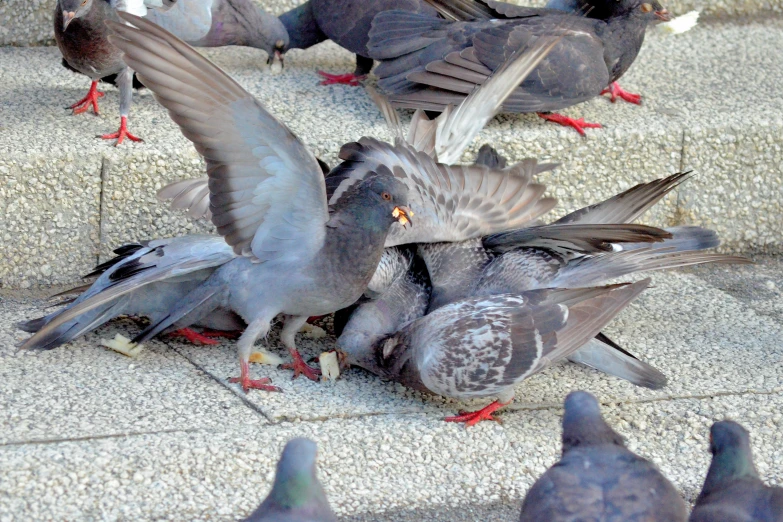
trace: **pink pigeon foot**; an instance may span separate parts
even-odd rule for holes
[[[130,140],[136,142],[142,142],[143,140],[132,134],[127,130],[127,117],[122,115],[120,127],[118,131],[114,133],[101,135],[100,138],[105,139],[118,139],[114,146],[120,145],[126,137]]]
[[[497,400],[479,410],[474,412],[470,412],[460,411],[459,415],[447,417],[443,420],[447,422],[465,422],[467,426],[472,426],[481,421],[488,421],[502,422],[492,414],[497,410],[511,403],[503,403]]]
[[[239,378],[230,378],[228,383],[240,383],[244,392],[246,393],[251,389],[255,389],[273,392],[282,392],[282,389],[276,386],[270,384],[272,379],[266,377],[259,379],[250,379],[249,372],[249,363],[246,361],[240,361],[241,373]]]
[[[80,114],[86,112],[91,106],[95,115],[99,115],[98,104],[98,99],[104,96],[104,93],[97,90],[98,81],[92,81],[89,91],[85,97],[66,108],[73,110],[73,114]]]
[[[630,93],[622,89],[617,82],[612,82],[607,89],[605,89],[599,94],[610,94],[610,100],[613,104],[618,97],[630,103],[641,105],[641,95]]]
[[[316,72],[325,79],[320,82],[320,85],[342,84],[352,86],[356,86],[360,85],[360,81],[366,78],[366,75],[360,75],[358,76],[353,73],[343,74],[332,74],[321,71]]]
[[[294,373],[293,380],[301,374],[313,381],[318,381],[321,371],[317,369],[310,367],[303,359],[297,350],[293,349],[288,349],[293,359],[293,362],[281,365],[280,369],[293,369]]]
[[[585,136],[584,128],[601,128],[603,125],[596,123],[591,123],[585,122],[583,118],[575,119],[556,113],[538,113],[538,116],[547,121],[550,121],[565,126],[574,128],[580,135]]]

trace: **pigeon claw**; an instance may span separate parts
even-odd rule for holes
[[[303,359],[297,350],[294,349],[289,351],[293,359],[292,363],[283,364],[279,367],[282,369],[292,369],[294,372],[292,379],[296,379],[299,375],[303,375],[307,378],[313,381],[318,381],[321,373],[319,369],[310,367]]]
[[[241,368],[240,377],[229,378],[229,383],[240,383],[244,392],[246,393],[251,389],[255,389],[272,392],[282,392],[282,389],[270,384],[272,379],[265,377],[258,379],[251,379],[249,375],[249,363],[246,361],[241,361],[240,366]]]
[[[122,115],[120,127],[118,131],[114,133],[101,135],[99,137],[103,139],[118,139],[114,146],[120,145],[126,137],[131,141],[136,142],[142,142],[142,139],[130,133],[127,129],[127,117]]]
[[[511,403],[503,403],[499,401],[494,401],[494,402],[477,411],[472,412],[460,411],[459,415],[444,418],[444,421],[449,422],[464,422],[468,427],[473,426],[479,422],[484,421],[494,421],[502,424],[502,421],[493,415],[493,412]]]
[[[65,108],[73,110],[72,114],[80,114],[88,111],[91,106],[95,115],[99,115],[98,103],[98,99],[106,94],[97,90],[98,81],[93,81],[87,94],[85,97],[73,104]]]
[[[365,79],[367,75],[355,75],[354,73],[342,74],[332,74],[321,71],[316,71],[324,80],[320,81],[320,85],[325,85],[342,84],[350,86],[360,86],[360,81]]]
[[[201,333],[202,336],[212,339],[216,338],[237,339],[240,335],[240,331],[225,331],[219,330],[203,329]]]
[[[178,337],[182,337],[194,344],[213,345],[219,344],[219,342],[211,338],[206,333],[200,333],[188,328],[183,328],[169,333],[168,336]]]
[[[597,123],[591,123],[585,122],[583,118],[575,119],[556,113],[538,113],[539,117],[545,120],[560,124],[560,125],[574,128],[581,136],[585,136],[584,128],[602,128],[602,125]]]
[[[610,100],[613,104],[618,97],[630,103],[641,105],[641,95],[628,92],[621,88],[617,82],[612,82],[609,86],[600,93],[601,95],[610,94]]]

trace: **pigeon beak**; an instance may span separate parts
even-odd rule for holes
[[[657,11],[654,13],[655,15],[660,21],[667,22],[671,20],[671,16],[667,9],[664,9]]]
[[[267,65],[272,66],[275,61],[279,61],[281,68],[284,68],[284,58],[282,53],[278,50],[274,50],[274,52],[270,54],[267,61]]]
[[[395,206],[392,215],[404,228],[408,224],[412,224],[412,220],[409,218],[415,214],[411,211],[408,207],[402,206]]]
[[[63,11],[63,30],[64,32],[73,20],[74,20],[75,16],[75,12],[73,12]]]

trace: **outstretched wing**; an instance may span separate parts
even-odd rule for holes
[[[151,21],[185,41],[190,42],[195,42],[205,37],[210,31],[212,24],[212,13],[213,7],[217,0],[178,0],[169,11],[152,10],[148,12],[145,18]]]
[[[139,76],[206,160],[209,183],[212,220],[218,231],[237,254],[253,257],[260,261],[285,258],[298,259],[313,257],[323,244],[328,213],[323,175],[315,158],[289,129],[266,111],[260,103],[219,68],[172,34],[144,19],[120,12],[120,17],[134,27],[108,22],[116,34],[110,37],[112,43],[123,51],[125,61]]]
[[[386,247],[409,243],[426,243],[446,241],[460,241],[523,226],[551,209],[556,202],[553,198],[542,198],[546,186],[532,182],[532,176],[554,166],[539,164],[534,160],[526,160],[506,169],[493,169],[483,166],[450,166],[439,163],[424,152],[418,152],[403,143],[394,146],[366,137],[342,147],[339,157],[345,161],[332,170],[326,180],[328,185],[335,188],[329,200],[330,205],[335,204],[350,186],[383,166],[389,169],[409,190],[408,204],[415,214],[414,226],[405,228],[395,222],[387,238]]]

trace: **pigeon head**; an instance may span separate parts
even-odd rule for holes
[[[304,438],[294,438],[287,443],[278,462],[275,479],[272,490],[265,503],[270,502],[279,507],[290,509],[304,508],[314,498],[325,498],[323,490],[316,476],[316,465],[317,447],[314,441]]]
[[[358,182],[339,199],[340,207],[345,208],[350,208],[364,224],[370,228],[374,225],[380,230],[386,231],[395,221],[404,226],[412,225],[411,217],[414,213],[407,207],[408,197],[408,188],[389,172],[371,174]]]
[[[581,8],[588,17],[605,20],[615,17],[626,16],[648,23],[670,20],[670,15],[667,9],[656,0],[587,0]]]
[[[92,6],[93,0],[59,0],[59,7],[62,11],[63,19],[63,30],[66,30],[67,28],[74,19],[81,18],[89,12]]]
[[[252,46],[261,49],[267,52],[268,56],[267,64],[271,65],[275,59],[279,59],[281,66],[284,65],[283,55],[288,50],[289,40],[289,34],[282,22],[276,17],[265,13],[261,13],[261,26],[255,29],[256,39]]]
[[[728,420],[713,423],[710,432],[710,448],[713,458],[708,472],[703,491],[708,492],[725,481],[745,477],[758,477],[753,461],[748,432],[738,423]]]
[[[564,406],[565,410],[563,420],[563,431],[562,438],[563,454],[576,447],[609,444],[624,446],[623,438],[608,425],[602,417],[598,402],[592,394],[582,391],[576,391],[570,393],[566,398]]]

